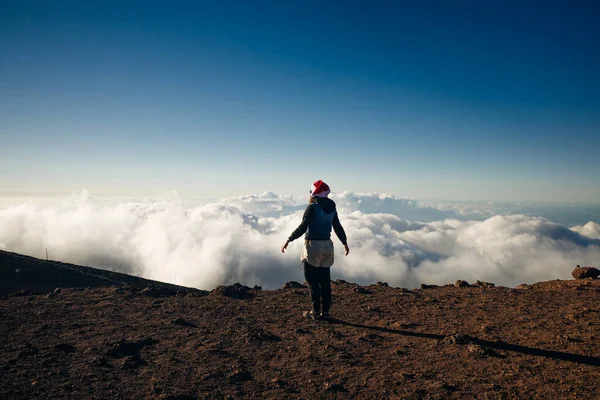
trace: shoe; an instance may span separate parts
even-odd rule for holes
[[[328,310],[327,312],[322,312],[320,315],[321,318],[323,319],[327,319],[331,318],[331,314]]]
[[[304,317],[309,318],[315,320],[319,319],[319,314],[311,310],[312,311],[306,311],[303,313]]]

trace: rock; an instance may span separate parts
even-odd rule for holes
[[[483,348],[482,347],[478,345],[471,344],[467,346],[468,352],[476,356],[483,356],[485,352]]]
[[[407,351],[402,349],[397,349],[392,352],[393,355],[401,357],[407,355]]]
[[[503,358],[502,356],[491,349],[483,346],[473,344],[469,344],[467,347],[468,350],[471,355],[477,357],[491,357],[489,356]]]
[[[379,313],[381,312],[381,310],[380,308],[376,306],[372,306],[368,305],[366,309],[370,312]]]
[[[585,278],[597,279],[600,275],[600,270],[594,267],[587,267],[589,266],[579,267],[579,266],[573,270],[572,275],[574,279],[587,279]]]
[[[416,378],[416,374],[412,373],[402,372],[400,374],[401,379],[405,381],[410,381],[415,379]]]
[[[439,286],[435,285],[421,284],[420,287],[422,289],[431,289],[436,288]]]
[[[495,286],[495,284],[493,283],[481,281],[477,280],[475,284],[473,286],[485,288],[494,288]]]
[[[252,289],[239,283],[236,283],[232,285],[219,286],[211,292],[211,294],[234,298],[237,299],[247,299],[252,297],[252,292],[251,294]]]
[[[389,286],[387,282],[383,282],[380,281],[376,282],[376,285],[379,286],[387,287]]]
[[[300,288],[304,288],[305,286],[295,281],[290,281],[288,282],[287,282],[283,285],[282,289],[291,289]]]
[[[58,294],[62,292],[62,288],[55,288],[53,292],[53,294]]]
[[[138,357],[140,352],[143,347],[153,345],[159,342],[155,340],[150,338],[138,341],[132,341],[122,340],[118,343],[113,346],[106,353],[107,355],[114,358],[133,357]]]
[[[450,335],[445,337],[442,342],[445,344],[454,345],[460,345],[469,343],[471,341],[471,337],[468,335],[458,334],[454,334],[456,335]]]
[[[353,292],[361,294],[371,294],[372,292],[364,288],[359,286],[360,287],[355,287],[353,290]]]
[[[344,285],[348,284],[348,282],[342,279],[337,279],[335,282],[339,284]]]
[[[253,288],[253,290],[258,291],[262,291],[262,286],[255,285]]]
[[[466,287],[470,287],[469,283],[467,281],[461,280],[457,280],[454,285],[455,287],[460,288]]]
[[[328,391],[337,392],[347,392],[347,390],[342,384],[338,383],[325,383],[324,386],[324,390]]]

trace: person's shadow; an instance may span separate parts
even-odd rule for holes
[[[557,351],[546,350],[512,344],[501,341],[489,341],[470,336],[464,335],[465,344],[469,343],[479,345],[490,349],[514,351],[524,354],[550,358],[557,360],[562,360],[582,364],[594,366],[600,366],[600,358]],[[364,325],[331,318],[329,322],[333,324],[337,324],[355,327],[365,329],[407,336],[441,340],[446,339],[445,335],[407,331],[375,326]]]

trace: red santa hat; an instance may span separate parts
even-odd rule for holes
[[[330,189],[328,185],[321,180],[318,180],[312,184],[311,190],[310,192],[313,197],[320,197],[325,198],[329,195],[330,191]]]

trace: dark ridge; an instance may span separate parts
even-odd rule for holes
[[[32,257],[0,250],[0,296],[22,291],[34,292],[43,294],[48,293],[54,293],[57,288],[115,287],[129,287],[135,289],[143,289],[149,287],[159,291],[174,293],[181,292],[200,291],[196,289],[142,278],[122,273],[60,262],[43,260]]]

